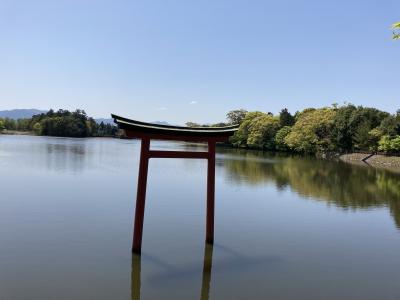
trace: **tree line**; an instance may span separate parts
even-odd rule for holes
[[[210,126],[220,126],[232,124],[240,124],[239,129],[230,140],[230,144],[235,147],[257,149],[271,151],[282,151],[314,154],[351,152],[356,150],[369,151],[379,151],[387,153],[400,153],[400,109],[395,115],[377,109],[349,104],[341,107],[335,104],[331,107],[317,108],[308,108],[293,115],[284,107],[278,115],[257,111],[249,112],[243,109],[231,111],[227,115],[228,123],[219,123]],[[190,122],[188,126],[199,125]]]
[[[248,111],[241,109],[228,112],[227,117],[228,122],[222,122],[211,125],[202,125],[191,122],[186,123],[187,126],[223,126],[233,124],[240,124],[239,129],[230,140],[232,147],[257,149],[271,151],[280,151],[316,154],[331,153],[343,153],[357,150],[368,151],[379,151],[387,153],[400,153],[400,110],[393,114],[373,108],[366,107],[349,104],[341,106],[335,104],[330,107],[316,108],[308,108],[292,114],[285,108],[275,115],[270,112]],[[46,113],[39,114],[27,119],[0,119],[0,130],[31,131],[38,135],[70,137],[115,136],[117,132],[117,127],[110,124],[98,123],[92,118],[87,116],[85,111],[79,109],[72,112],[61,109],[57,111],[50,110]]]
[[[57,111],[51,109],[46,113],[35,115],[31,118],[14,120],[8,118],[0,119],[0,130],[4,130],[29,131],[33,132],[37,135],[55,136],[66,137],[92,137],[115,136],[117,132],[117,127],[110,124],[106,124],[102,122],[99,124],[92,118],[87,116],[84,110],[78,109],[72,112],[61,109]]]

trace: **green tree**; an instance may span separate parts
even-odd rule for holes
[[[400,152],[400,135],[396,137],[391,140],[390,144],[391,150],[394,152],[398,152],[396,153]]]
[[[38,122],[34,124],[33,128],[33,132],[37,135],[42,135],[42,126],[40,122]]]
[[[228,112],[226,116],[229,123],[233,125],[240,124],[244,120],[246,115],[248,112],[247,110],[243,109],[237,109],[239,110],[235,110]]]
[[[295,122],[295,118],[290,113],[287,109],[288,108],[285,108],[281,110],[279,117],[280,124],[282,127],[287,126],[292,126]]]
[[[336,146],[337,150],[342,151],[347,151],[351,150],[353,146],[352,137],[353,134],[352,129],[352,124],[350,124],[350,120],[353,114],[357,109],[354,105],[347,105],[341,107],[336,110],[337,112],[334,119],[334,124],[332,130],[332,138],[333,142]]]
[[[314,153],[322,151],[332,150],[333,148],[331,137],[331,133],[336,113],[336,110],[329,108],[322,108],[320,109],[306,109],[298,115],[297,120],[290,133],[286,136],[285,143],[291,148],[299,152],[310,153]]]
[[[280,127],[279,123],[279,119],[271,115],[267,114],[263,114],[253,120],[253,121],[249,128],[249,132],[248,137],[246,142],[249,147],[261,149],[266,150],[275,150],[275,135]]]
[[[379,145],[378,150],[381,151],[386,152],[390,152],[391,150],[391,140],[389,135],[385,135],[383,136],[382,136],[379,142]]]
[[[0,131],[4,130],[5,128],[5,124],[4,120],[0,119]]]
[[[248,112],[245,117],[241,123],[239,128],[238,130],[230,140],[233,145],[239,147],[246,147],[250,131],[250,128],[254,120],[259,117],[266,115],[264,113],[257,111],[253,112]]]
[[[369,134],[371,130],[381,125],[382,121],[386,118],[390,116],[388,113],[372,108],[365,108],[361,106],[356,107],[351,104],[337,108],[332,131],[332,137],[335,148],[339,151],[350,151],[355,148],[362,149],[367,149],[377,144],[372,145],[371,143],[373,140],[370,134]]]
[[[373,151],[377,151],[379,146],[379,142],[384,133],[378,128],[373,128],[369,133],[369,150]]]
[[[18,129],[16,127],[16,121],[12,119],[8,118],[6,118],[5,117],[4,122],[5,129],[10,130],[14,130]]]
[[[392,137],[397,136],[395,135],[400,135],[400,115],[391,115],[382,120],[382,121],[379,127],[379,129],[384,133],[382,134],[388,135]]]
[[[280,129],[277,132],[275,136],[275,141],[276,149],[280,151],[288,151],[289,149],[288,145],[285,143],[285,139],[287,135],[291,132],[291,127],[289,126],[285,126]]]

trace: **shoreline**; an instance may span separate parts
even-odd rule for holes
[[[378,154],[373,155],[365,153],[350,153],[348,154],[344,154],[340,155],[339,160],[348,163],[356,164],[364,166],[369,166],[383,168],[398,171],[400,171],[400,156],[394,156]]]
[[[4,129],[6,130],[0,131],[0,134],[7,135],[23,135],[36,136],[33,132],[29,131],[24,131],[12,130],[8,130]]]
[[[338,160],[347,163],[356,164],[362,166],[366,166],[389,169],[395,171],[400,172],[400,156],[395,156],[379,154],[361,153],[349,153],[347,154],[341,154],[335,157],[327,158],[328,159]],[[39,136],[32,132],[28,131],[3,130],[0,134],[1,135],[32,136]],[[235,148],[228,144],[223,143],[218,145],[218,147],[225,148]],[[84,137],[87,138],[117,138],[119,137],[102,136],[98,137],[94,136],[92,137]],[[261,150],[248,148],[236,148],[241,149],[247,151],[263,151]],[[307,155],[296,153],[290,153],[296,155],[307,156]],[[268,152],[281,153],[280,151],[266,151]],[[319,159],[316,155],[315,159]],[[61,137],[64,138],[69,138],[67,137]],[[288,154],[289,152],[284,152]]]

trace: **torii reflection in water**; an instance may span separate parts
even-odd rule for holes
[[[213,244],[205,243],[204,257],[203,264],[202,283],[200,300],[208,300],[209,298],[210,287],[212,266]],[[133,254],[132,259],[131,282],[131,300],[140,300],[141,292],[141,255],[137,254]]]

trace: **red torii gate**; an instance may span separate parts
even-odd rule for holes
[[[163,125],[141,122],[125,118],[112,114],[115,123],[118,124],[119,128],[124,130],[126,137],[141,139],[141,146],[137,194],[134,226],[134,230],[132,252],[137,253],[141,253],[144,215],[148,167],[148,162],[150,158],[177,158],[208,159],[207,178],[207,204],[206,227],[206,242],[212,244],[214,240],[215,174],[215,152],[216,142],[226,142],[237,130],[239,125],[220,127],[187,127]],[[150,140],[170,140],[190,142],[208,142],[208,152],[186,151],[162,151],[150,149]]]

